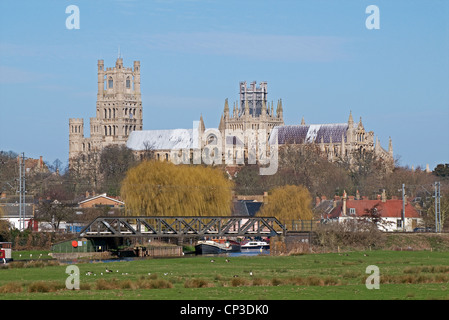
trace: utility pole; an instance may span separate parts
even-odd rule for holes
[[[405,230],[405,200],[406,202],[405,195],[405,184],[402,184],[402,216],[401,214],[402,222],[402,226],[404,232]]]
[[[24,222],[26,210],[25,204],[26,205],[25,197],[26,193],[25,184],[25,158],[24,153],[22,153],[19,159],[19,213],[19,230],[23,232],[24,226]]]
[[[435,182],[434,189],[435,187],[434,199],[435,197],[435,232],[440,232],[442,231],[441,220],[440,200],[440,182],[438,181],[439,182]]]

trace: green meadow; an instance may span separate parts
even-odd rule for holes
[[[65,285],[67,264],[61,264],[53,260],[17,261],[6,267],[0,267],[0,299],[12,299],[110,300],[114,299],[129,300],[141,299],[154,300],[307,300],[418,300],[449,299],[449,252],[413,251],[359,251],[343,253],[309,254],[290,256],[264,256],[216,257],[194,256],[190,257],[109,262],[79,262],[74,264],[79,268],[80,290],[66,290]],[[366,280],[370,275],[366,270],[369,265],[378,266],[380,274],[380,282],[379,289],[368,289],[365,284]]]

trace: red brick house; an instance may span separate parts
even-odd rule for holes
[[[87,199],[78,203],[79,207],[82,208],[90,208],[97,207],[108,206],[112,208],[119,208],[124,207],[125,203],[115,198],[109,197],[105,193]]]
[[[337,201],[333,209],[326,215],[322,218],[342,222],[349,219],[363,218],[374,219],[380,220],[377,224],[379,229],[383,231],[411,231],[423,223],[422,218],[417,210],[406,200],[404,218],[402,214],[403,204],[403,199],[391,199],[387,200],[384,192],[377,200],[369,200],[365,198],[360,199],[353,197],[347,197],[346,191],[340,201]]]

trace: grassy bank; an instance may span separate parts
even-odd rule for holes
[[[411,251],[373,251],[363,252],[316,254],[293,256],[277,256],[235,257],[226,262],[226,257],[215,257],[212,263],[210,257],[198,257],[163,259],[153,259],[104,263],[79,263],[81,289],[74,291],[66,290],[64,284],[67,277],[65,270],[67,265],[41,264],[0,269],[0,299],[190,299],[276,299],[439,299],[449,299],[449,252]],[[364,284],[367,277],[366,268],[371,264],[380,267],[380,290],[368,290]],[[114,271],[107,273],[106,268]]]

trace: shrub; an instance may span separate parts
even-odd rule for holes
[[[52,292],[60,290],[65,289],[65,285],[64,283],[54,282],[38,281],[31,283],[28,287],[28,292],[33,293],[41,293]]]
[[[23,288],[22,289],[22,284],[15,282],[10,282],[0,287],[0,293],[18,293],[22,292]]]
[[[104,280],[106,279],[98,279],[95,284],[97,290],[108,290],[119,289],[119,285],[116,279]]]
[[[315,276],[310,276],[306,278],[306,285],[313,286],[322,286],[324,283],[323,279],[320,278]]]
[[[252,282],[252,285],[255,286],[265,286],[269,285],[269,281],[265,279],[261,278],[254,278]]]
[[[282,284],[282,280],[278,278],[272,278],[271,282],[272,286],[278,286]]]
[[[184,283],[184,287],[187,288],[198,288],[207,287],[209,286],[209,282],[207,280],[201,279],[189,279]]]
[[[160,289],[173,288],[173,284],[169,281],[162,279],[156,279],[149,281],[148,285],[149,285],[148,289]]]
[[[342,223],[333,223],[325,225],[319,225],[316,231],[317,236],[316,238],[317,244],[326,249],[333,250],[343,247],[357,248],[380,247],[385,242],[386,238],[385,234],[377,228],[375,224],[366,219],[361,219],[359,220],[349,220]]]

